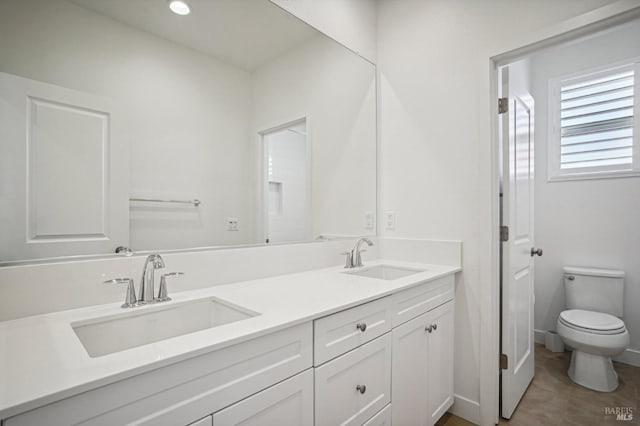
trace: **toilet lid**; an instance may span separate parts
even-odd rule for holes
[[[595,332],[610,334],[622,332],[625,328],[625,324],[621,319],[609,314],[591,311],[574,309],[561,312],[560,319],[566,324],[575,327],[591,330]]]

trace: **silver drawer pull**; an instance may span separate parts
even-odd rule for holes
[[[367,324],[365,323],[358,323],[356,326],[356,328],[363,332],[365,332],[366,328],[367,328]]]
[[[363,394],[366,392],[366,385],[357,385],[356,388],[356,390]]]

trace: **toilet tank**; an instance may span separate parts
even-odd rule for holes
[[[564,267],[564,280],[567,309],[581,309],[607,313],[621,318],[623,314],[624,290],[624,271],[606,269],[575,267]]]

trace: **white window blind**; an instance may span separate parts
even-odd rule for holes
[[[579,78],[561,82],[560,90],[560,170],[568,171],[589,168],[607,168],[607,166],[616,166],[633,165],[634,153],[633,131],[634,125],[634,66],[629,66],[599,73],[595,76]]]

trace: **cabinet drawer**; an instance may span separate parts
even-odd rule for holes
[[[312,329],[310,323],[306,323],[160,368],[47,405],[7,419],[2,426],[37,425],[57,426],[62,425],[105,426],[130,424],[154,426],[188,424],[236,402],[291,376],[311,367],[312,361]]]
[[[314,321],[314,365],[317,366],[325,362],[378,337],[391,329],[391,297],[385,297]]]
[[[388,333],[342,356],[315,369],[315,426],[352,425],[361,425],[390,403],[391,381],[391,359],[392,343],[391,334]]]
[[[391,405],[389,404],[372,418],[366,422],[363,426],[391,426]]]
[[[271,425],[284,425],[313,426],[313,369],[308,370],[256,394],[214,414],[213,419],[213,426],[234,426],[239,425],[248,426]]]
[[[392,327],[395,327],[432,309],[454,298],[454,275],[452,274],[397,293],[391,296],[393,298],[392,307]]]

